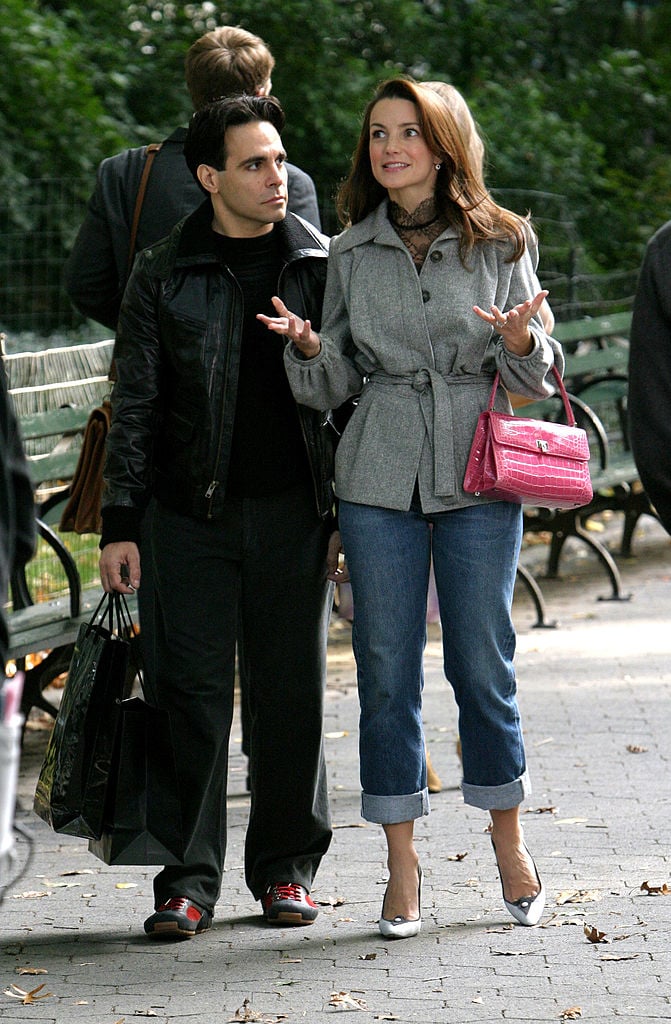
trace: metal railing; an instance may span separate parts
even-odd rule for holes
[[[0,196],[0,330],[6,332],[11,349],[13,336],[31,332],[41,339],[55,333],[67,337],[82,327],[84,321],[73,309],[63,287],[63,267],[68,252],[84,214],[82,197],[93,183],[49,178],[30,182],[9,196]],[[584,271],[581,245],[566,197],[532,190],[507,189],[495,192],[499,201],[520,213],[530,210],[541,241],[541,281],[551,291],[551,303],[557,319],[569,319],[583,315],[598,315],[631,308],[637,271],[617,271],[611,274],[591,274]],[[323,195],[322,211],[324,231],[331,234],[339,230],[333,210],[332,194]]]

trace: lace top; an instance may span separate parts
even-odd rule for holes
[[[447,220],[437,211],[434,197],[428,197],[417,206],[413,213],[409,213],[402,207],[390,200],[388,207],[388,218],[395,230],[410,252],[418,271],[422,266],[432,242],[443,232],[448,225]]]

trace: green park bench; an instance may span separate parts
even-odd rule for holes
[[[38,543],[31,561],[11,579],[11,599],[6,609],[9,635],[9,658],[25,675],[21,712],[26,717],[34,706],[54,716],[57,708],[44,697],[44,689],[68,668],[80,624],[88,622],[103,593],[98,574],[98,535],[81,535],[59,530],[59,523],[77,463],[83,434],[91,411],[109,394],[108,370],[111,360],[113,340],[97,343],[3,356],[10,392],[19,422],[35,492],[35,509]],[[135,619],[137,605],[134,597],[128,604]]]

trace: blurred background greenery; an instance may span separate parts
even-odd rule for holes
[[[4,0],[0,15],[0,326],[11,336],[86,329],[61,292],[61,267],[81,220],[99,160],[125,147],[159,140],[190,116],[183,74],[184,53],[193,40],[220,24],[239,24],[264,38],[277,60],[272,87],[288,113],[284,140],[291,160],[309,172],[317,184],[325,231],[337,232],[332,201],[335,188],[347,171],[363,108],[376,82],[399,73],[452,82],[469,101],[488,146],[487,181],[503,203],[522,212],[530,210],[541,240],[541,276],[559,318],[629,307],[645,240],[671,213],[671,3],[610,0],[250,0],[240,3],[99,0]]]

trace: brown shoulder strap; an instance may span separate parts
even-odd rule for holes
[[[137,193],[130,236],[127,269],[127,277],[131,272],[135,255],[135,248],[140,217],[148,181],[152,165],[157,153],[161,149],[162,143],[151,143],[146,148],[146,158]],[[107,378],[112,382],[116,381],[116,369],[113,357]]]
[[[152,165],[156,155],[161,148],[162,143],[151,143],[146,148],[146,159],[137,194],[131,230],[129,247],[128,264],[128,275],[132,268],[135,253],[135,248],[138,228],[143,202]]]

